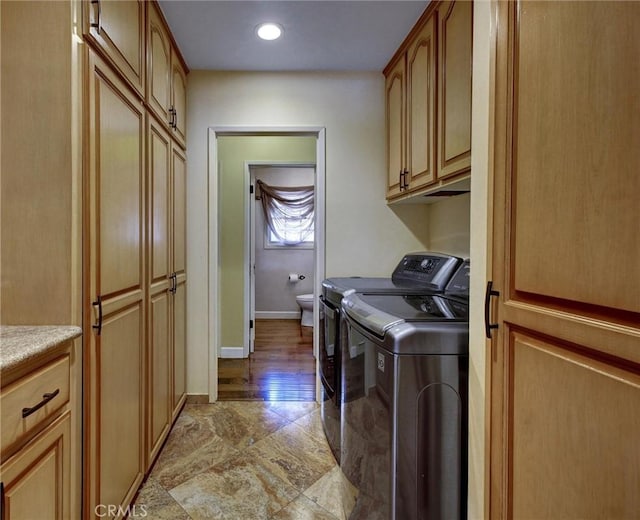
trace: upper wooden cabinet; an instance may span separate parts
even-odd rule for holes
[[[172,77],[171,64],[172,47],[170,38],[164,22],[156,4],[151,2],[148,9],[147,36],[147,70],[147,100],[149,107],[162,122],[169,125],[170,119],[170,110],[172,101],[171,90],[171,81]]]
[[[145,96],[145,74],[146,70],[145,47],[145,2],[141,0],[91,0],[83,2],[83,31],[85,39],[100,51],[122,75],[132,88],[141,96]]]
[[[403,55],[387,75],[385,84],[386,100],[386,127],[387,149],[387,172],[388,176],[387,193],[388,197],[400,194],[404,187],[406,126],[405,122],[406,106],[405,84],[406,80],[406,63]]]
[[[171,39],[170,32],[156,3],[148,3],[147,28],[147,100],[148,106],[158,119],[170,129],[173,136],[182,146],[186,147],[186,79],[187,71]]]
[[[426,191],[436,190],[451,182],[468,176],[470,171],[471,125],[472,2],[451,1],[431,4],[427,9],[383,73],[386,77],[387,199],[395,199],[407,194],[420,194]]]
[[[187,72],[174,48],[172,52],[171,94],[173,115],[171,123],[174,133],[174,137],[181,143],[183,147],[186,145],[186,81]]]
[[[437,177],[441,179],[471,171],[471,112],[473,4],[468,1],[448,1],[441,4],[438,9],[438,80],[439,86],[438,109],[438,130],[439,144]]]

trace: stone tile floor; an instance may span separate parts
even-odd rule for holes
[[[342,475],[328,446],[323,432],[318,404],[311,402],[221,401],[212,404],[201,405],[187,404],[178,418],[147,480],[143,485],[135,502],[135,511],[145,512],[147,519],[169,520],[192,519],[257,520],[300,520],[305,519],[336,520],[346,518],[345,511],[352,511],[355,494]]]

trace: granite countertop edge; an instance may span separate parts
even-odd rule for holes
[[[82,335],[82,330],[79,326],[61,325],[46,325],[42,326],[30,325],[0,325],[0,376],[4,383],[10,375],[16,372],[20,372],[28,368],[37,368],[39,360],[45,359],[69,341]]]

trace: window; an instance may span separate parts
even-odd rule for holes
[[[268,224],[266,227],[268,247],[295,247],[312,246],[314,242],[314,231],[313,214],[306,217],[299,217],[293,216],[280,219],[274,221],[277,233],[274,232]],[[284,238],[283,242],[280,237]]]
[[[268,185],[258,179],[257,185],[267,227],[266,234],[266,247],[309,247],[313,245],[314,239],[314,186],[292,187],[276,187]]]

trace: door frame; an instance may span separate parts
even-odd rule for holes
[[[245,328],[243,336],[243,354],[245,358],[254,351],[255,331],[255,253],[256,249],[255,204],[255,168],[314,168],[314,189],[316,189],[317,172],[316,163],[312,163],[296,161],[245,161],[244,168],[244,191],[247,197],[245,209],[245,274],[244,285],[245,289],[244,306],[245,323],[253,322],[254,326]],[[318,244],[314,239],[314,254]],[[316,274],[314,268],[314,283]],[[254,186],[253,191],[248,188]]]
[[[315,222],[316,244],[314,248],[314,316],[313,349],[316,362],[316,402],[320,400],[320,383],[318,377],[318,348],[319,340],[318,299],[321,289],[320,285],[325,276],[325,166],[326,132],[324,127],[260,127],[226,126],[224,127],[210,127],[208,134],[208,236],[209,240],[208,261],[208,353],[209,377],[208,386],[209,402],[216,402],[218,395],[218,354],[220,346],[220,318],[219,311],[221,303],[220,298],[218,226],[219,164],[217,138],[224,136],[316,136],[316,170],[315,181],[316,193]]]

